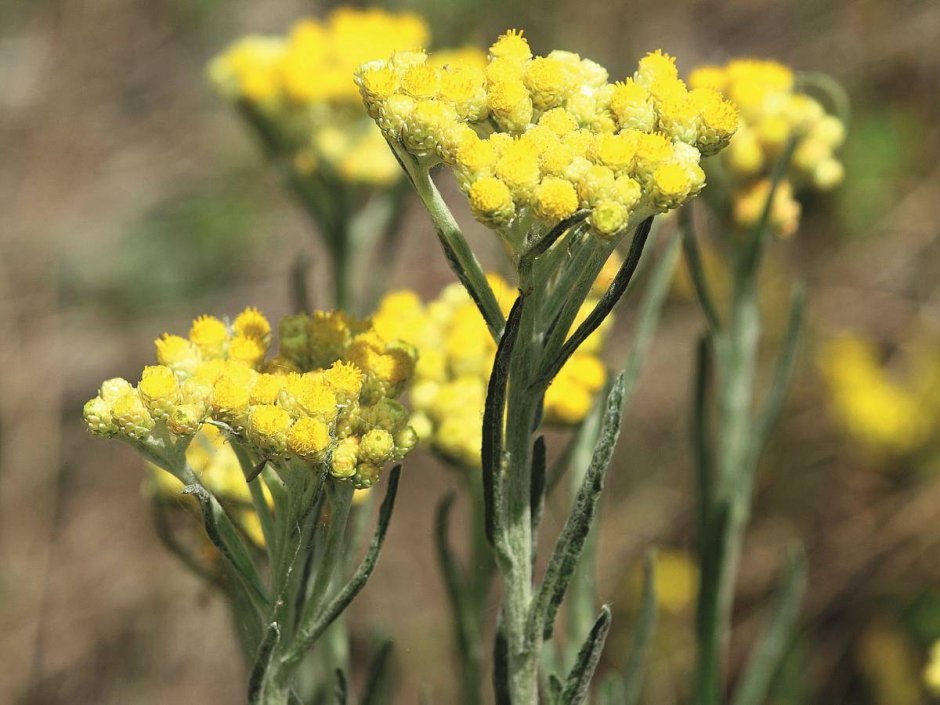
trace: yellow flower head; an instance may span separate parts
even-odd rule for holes
[[[223,357],[229,337],[228,327],[219,319],[213,316],[203,315],[194,320],[189,333],[189,339],[200,351],[205,359],[210,359]]]
[[[179,399],[179,387],[176,375],[170,368],[163,366],[148,366],[144,368],[138,388],[141,397],[153,417],[159,419],[167,417]]]
[[[266,347],[270,343],[271,335],[271,325],[265,316],[256,308],[252,307],[248,307],[241,312],[236,318],[233,323],[233,330],[236,335],[241,336],[259,341]]]
[[[168,367],[181,376],[186,376],[190,375],[202,358],[198,348],[188,340],[182,337],[166,333],[155,341],[156,355],[157,362]]]
[[[532,53],[527,40],[524,38],[522,30],[511,29],[499,37],[491,46],[489,50],[490,57],[495,59],[502,58],[520,61],[526,61],[532,57]]]
[[[379,187],[391,186],[400,176],[400,170],[383,137],[362,108],[359,91],[370,101],[385,101],[401,90],[419,97],[438,88],[434,66],[418,67],[412,57],[419,56],[431,37],[426,22],[416,14],[344,7],[335,10],[323,19],[300,19],[284,36],[245,38],[236,42],[209,63],[209,77],[222,98],[245,105],[278,139],[298,173],[307,176],[315,172],[327,178]],[[358,87],[351,78],[357,66],[393,54],[399,57],[395,68],[381,66],[364,73]],[[454,56],[460,61],[482,63],[481,51],[462,50]],[[479,98],[467,98],[464,108],[478,117]],[[406,79],[395,69],[415,69]]]
[[[200,439],[217,432],[212,424],[230,427],[239,443],[246,443],[255,456],[290,463],[298,459],[315,466],[336,466],[339,480],[349,478],[358,488],[373,485],[385,463],[400,460],[415,447],[417,436],[408,424],[410,416],[395,399],[414,375],[416,356],[411,344],[378,334],[369,323],[352,319],[337,311],[285,317],[278,326],[282,348],[265,360],[272,331],[269,322],[257,309],[248,308],[233,321],[231,338],[222,320],[204,315],[194,320],[190,340],[165,333],[156,343],[159,365],[145,367],[137,387],[120,378],[107,380],[83,409],[84,422],[93,433],[161,447],[170,434],[192,450],[191,464],[216,457]],[[342,451],[335,464],[326,463],[332,450],[342,445],[347,451],[345,466]],[[238,470],[238,491],[247,499],[242,470]],[[367,439],[361,459],[358,452],[360,439]],[[199,350],[211,348],[211,355],[203,360]]]
[[[765,199],[768,191],[764,186],[784,148],[790,140],[798,140],[780,192],[773,205],[772,227],[779,236],[788,236],[799,226],[800,207],[794,196],[800,191],[824,191],[834,188],[843,180],[843,168],[835,153],[844,139],[845,127],[839,119],[826,113],[822,105],[809,96],[798,92],[792,69],[773,61],[736,58],[723,66],[704,66],[693,71],[688,80],[693,89],[688,95],[700,108],[702,139],[695,145],[704,153],[711,153],[714,148],[729,142],[721,157],[723,172],[722,184],[729,184],[734,220],[742,226],[753,225],[764,205],[758,201],[761,194]],[[737,122],[736,132],[731,126]]]
[[[609,84],[607,70],[571,52],[557,50],[535,57],[521,32],[509,31],[492,45],[485,68],[453,58],[442,70],[433,55],[415,57],[405,66],[397,66],[397,56],[363,65],[356,74],[366,106],[390,141],[431,166],[439,160],[452,167],[477,219],[502,235],[509,246],[519,252],[526,246],[519,234],[523,227],[533,238],[553,227],[579,207],[593,209],[603,200],[604,212],[586,222],[606,227],[619,226],[619,234],[652,214],[675,208],[698,193],[705,181],[698,164],[701,156],[716,153],[727,145],[737,126],[737,114],[731,103],[712,89],[689,90],[678,75],[674,59],[658,50],[642,59],[633,78]],[[395,72],[401,91],[384,97],[371,87],[378,70]],[[669,170],[655,178],[655,171],[665,163],[681,164],[687,177],[682,185]],[[836,176],[831,169],[819,171],[821,182]],[[631,179],[623,190],[614,184],[618,178]],[[605,230],[596,233],[606,238],[614,234]]]

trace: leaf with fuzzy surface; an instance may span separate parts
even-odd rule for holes
[[[619,435],[624,389],[624,377],[621,372],[614,382],[609,393],[604,417],[590,466],[575,500],[574,506],[558,538],[544,577],[536,595],[528,620],[528,638],[534,642],[539,638],[546,640],[551,637],[557,612],[573,575],[594,517],[608,467]]]

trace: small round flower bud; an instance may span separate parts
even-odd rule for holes
[[[487,102],[489,110],[501,128],[509,132],[518,133],[523,132],[530,123],[533,115],[533,106],[531,98],[522,80],[518,79],[505,79],[491,84],[488,89]]]
[[[379,106],[399,89],[399,79],[397,73],[384,62],[374,62],[360,68],[356,75],[356,81],[370,116],[376,118],[379,113]]]
[[[602,199],[614,199],[616,195],[615,173],[608,167],[600,165],[591,165],[581,176],[577,183],[577,191],[583,205],[592,206]]]
[[[648,91],[642,86],[629,79],[625,82],[615,84],[611,94],[610,109],[614,115],[621,129],[632,129],[644,132],[650,132],[656,127],[657,116]]]
[[[694,141],[689,143],[696,147],[705,157],[715,154],[727,146],[738,128],[739,116],[737,107],[729,101],[723,99],[718,92],[706,89],[697,89],[688,94],[693,105],[698,112],[698,133]]]
[[[268,405],[276,403],[279,396],[280,391],[283,387],[286,380],[284,375],[279,375],[267,373],[262,373],[257,376],[250,388],[249,397],[250,404],[263,404]]]
[[[352,436],[347,438],[343,438],[333,450],[330,471],[331,475],[338,478],[343,479],[349,478],[355,476],[358,460],[359,441],[356,437]]]
[[[484,140],[478,137],[464,140],[457,149],[454,155],[454,159],[457,172],[458,181],[464,189],[468,189],[473,182],[483,177],[493,176],[495,166],[498,156],[496,150],[490,140]]]
[[[422,63],[409,67],[403,74],[401,78],[401,91],[419,101],[436,98],[439,91],[440,81],[440,73],[438,68],[428,63]]]
[[[83,409],[83,418],[86,425],[91,432],[96,435],[109,436],[117,432],[117,427],[113,422],[110,404],[99,396],[87,401]]]
[[[387,431],[383,429],[372,429],[362,436],[359,447],[359,458],[364,461],[378,465],[385,463],[390,457],[395,448],[394,440],[391,434]]]
[[[609,199],[602,199],[596,203],[591,213],[590,220],[593,230],[600,236],[604,238],[613,237],[627,226],[630,213],[626,207],[618,201]]]
[[[413,450],[417,445],[419,441],[419,435],[412,426],[407,426],[395,435],[395,448],[394,459],[401,459]]]
[[[629,133],[621,133],[619,134],[602,134],[596,136],[590,150],[590,155],[595,162],[611,169],[616,174],[620,174],[632,169],[636,152],[636,139]]]
[[[179,401],[179,390],[176,376],[170,368],[163,366],[148,366],[144,368],[138,388],[140,397],[155,420],[164,420]]]
[[[410,121],[416,105],[415,99],[402,93],[394,93],[380,107],[377,123],[383,132],[392,140],[400,140]]]
[[[213,387],[211,402],[212,409],[217,418],[235,426],[242,426],[247,415],[249,404],[249,391],[247,386],[230,376],[221,376]]]
[[[170,413],[166,420],[167,427],[175,435],[184,437],[188,437],[196,434],[202,426],[206,418],[206,408],[204,405],[188,404],[182,404],[175,407]]]
[[[414,154],[423,156],[435,152],[443,134],[457,123],[457,117],[455,111],[448,105],[440,101],[429,99],[418,100],[410,115],[402,135],[402,139],[407,149]]]
[[[119,395],[111,405],[111,412],[113,421],[117,428],[119,434],[132,439],[141,439],[147,436],[153,428],[155,424],[154,420],[144,405],[136,391],[127,391]]]
[[[356,468],[354,478],[354,486],[358,489],[367,489],[372,487],[379,480],[381,473],[381,467],[372,463],[362,462]]]
[[[460,118],[474,122],[479,122],[485,119],[487,114],[485,82],[485,74],[478,67],[457,65],[445,67],[441,74],[439,98],[450,103]]]
[[[329,312],[317,311],[310,318],[308,326],[310,365],[319,368],[327,368],[342,357],[351,339],[350,322],[342,312]]]
[[[133,386],[126,380],[122,378],[111,378],[103,382],[100,387],[99,394],[104,401],[111,403],[115,400],[122,394],[133,389]]]

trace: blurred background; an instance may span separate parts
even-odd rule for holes
[[[198,313],[231,314],[255,304],[275,319],[290,311],[287,275],[299,252],[311,256],[314,303],[327,304],[326,263],[306,219],[261,160],[254,140],[204,80],[205,62],[243,33],[283,32],[297,17],[324,13],[330,4],[279,0],[6,0],[0,4],[0,641],[0,703],[236,703],[242,700],[244,676],[223,603],[168,555],[154,535],[140,460],[128,446],[92,439],[81,423],[81,405],[107,376],[137,377],[159,332],[184,330]],[[661,47],[677,56],[682,73],[699,63],[752,54],[831,74],[848,89],[854,109],[843,153],[847,180],[835,193],[804,204],[804,222],[794,240],[774,246],[768,266],[768,338],[779,335],[790,280],[801,278],[808,286],[812,320],[786,410],[764,462],[739,586],[734,653],[738,663],[752,641],[792,540],[801,540],[810,558],[810,583],[799,640],[781,676],[777,703],[917,705],[931,702],[922,677],[931,644],[940,637],[940,431],[934,421],[940,390],[940,3],[930,2],[716,0],[645,3],[582,0],[388,3],[426,15],[437,45],[488,44],[507,27],[523,27],[537,54],[558,47],[580,52],[624,77],[643,53]],[[683,683],[693,655],[692,468],[687,443],[691,353],[702,323],[695,305],[677,285],[630,408],[605,503],[597,591],[616,611],[603,668],[620,667],[628,649],[635,603],[637,565],[649,545],[660,545],[660,630],[647,684],[646,703],[683,703]],[[399,504],[377,574],[350,611],[356,652],[377,635],[394,634],[401,702],[413,702],[424,687],[440,702],[452,702],[454,682],[442,645],[450,641],[449,623],[432,547],[433,506],[456,481],[433,457],[420,453],[406,468]],[[912,439],[874,437],[840,421],[830,341],[844,331],[867,340],[871,365],[859,364],[857,388],[880,390],[873,416],[904,399],[924,428]],[[451,280],[424,213],[413,203],[391,280],[430,296]],[[630,339],[631,312],[623,308],[607,358],[612,369],[621,365]],[[492,247],[456,199],[450,199],[480,250]]]

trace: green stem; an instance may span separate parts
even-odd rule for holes
[[[467,242],[453,216],[433,182],[427,167],[419,163],[407,153],[402,154],[396,149],[396,154],[414,186],[434,225],[449,264],[478,307],[494,339],[498,340],[506,323],[498,302],[478,260]]]
[[[506,468],[502,475],[507,485],[505,496],[505,549],[509,560],[503,568],[503,622],[508,646],[509,686],[512,705],[538,705],[538,670],[541,643],[529,641],[526,628],[532,601],[533,580],[531,516],[531,437],[543,388],[531,388],[541,364],[541,342],[537,335],[535,324],[542,297],[534,288],[527,271],[520,273],[520,289],[533,292],[522,311],[517,342],[510,361],[505,433]]]

